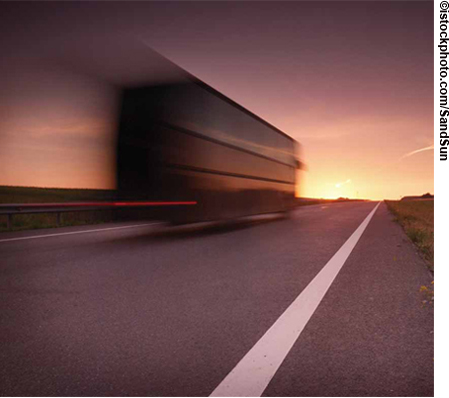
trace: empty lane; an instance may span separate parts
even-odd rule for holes
[[[209,395],[304,289],[345,242],[374,207],[374,203],[348,203],[298,209],[291,219],[239,224],[231,228],[166,228],[152,226],[6,242],[1,245],[2,313],[1,330],[9,344],[2,353],[2,389],[9,395]],[[302,391],[292,380],[297,380],[300,368],[296,362],[288,366],[290,360],[304,361],[295,351],[309,328],[309,323],[265,392],[294,395]],[[346,296],[357,298],[361,292],[339,289],[333,294],[329,291],[316,313]],[[382,204],[372,221],[373,225],[381,218],[381,229],[395,229]],[[362,266],[354,272],[369,276],[375,269],[362,265],[373,260],[373,253],[361,257]],[[379,247],[378,241],[373,245],[365,239],[371,229],[371,223],[355,249]],[[412,281],[430,278],[424,268],[414,267]],[[377,251],[388,253],[392,250],[387,234]],[[331,340],[334,331],[323,320],[322,331]],[[375,309],[388,314],[390,309],[373,304]],[[405,313],[414,313],[411,302],[405,305]],[[329,388],[323,385],[318,395],[325,395]],[[353,391],[370,388],[369,384],[363,384]],[[410,251],[414,250],[406,240],[403,246]],[[398,349],[398,357],[410,351]],[[411,252],[414,260],[422,266],[416,254]],[[420,298],[411,291],[411,300]],[[375,271],[372,282],[379,283]],[[423,349],[430,350],[428,341]],[[352,339],[349,333],[343,340]],[[331,385],[338,390],[338,382]],[[305,347],[316,347],[308,342]],[[309,387],[317,382],[311,379]]]

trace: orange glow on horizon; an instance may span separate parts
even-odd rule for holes
[[[265,2],[266,13],[249,25],[245,13],[238,11],[239,7],[252,9],[250,3],[232,6],[232,36],[227,23],[210,31],[211,38],[204,41],[200,22],[218,21],[218,15],[210,8],[198,21],[185,17],[184,12],[170,16],[170,25],[154,17],[154,24],[136,24],[134,12],[129,23],[146,41],[155,36],[154,44],[163,54],[223,94],[280,129],[300,143],[299,159],[305,163],[307,171],[298,171],[297,196],[313,198],[399,199],[403,196],[434,193],[433,162],[433,42],[432,3],[416,2],[405,8],[394,2],[365,2],[362,7],[354,2],[344,8],[332,2],[283,2],[282,7]],[[120,99],[115,86],[80,70],[72,70],[44,58],[16,59],[14,48],[7,59],[0,95],[0,185],[73,188],[115,189],[115,133]],[[85,30],[78,17],[63,24],[49,24],[48,31],[23,34],[22,50],[40,49],[39,44],[45,45],[49,55],[61,45],[53,38],[63,37],[77,27],[64,52],[78,54],[88,66],[96,48],[91,46],[92,29],[83,42],[78,35]],[[141,63],[127,57],[125,70]],[[101,24],[97,28],[110,39],[115,29],[103,32]],[[318,21],[326,21],[319,32],[314,27]],[[118,65],[106,65],[109,76]],[[179,31],[184,32],[188,48],[179,37]],[[322,7],[333,12],[316,13]],[[15,26],[28,26],[16,21]],[[376,13],[365,12],[372,8]]]

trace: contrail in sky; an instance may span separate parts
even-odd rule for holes
[[[334,186],[337,188],[340,188],[342,185],[350,183],[352,181],[349,179],[343,182],[338,183]]]
[[[416,150],[408,153],[399,158],[398,161],[399,161],[407,157],[414,155],[414,154],[429,150],[433,150],[434,148],[433,144],[432,146],[427,147]]]
[[[434,149],[434,145],[433,145],[426,147],[415,150],[405,154],[397,159],[398,160],[393,161],[390,163],[386,164],[382,167],[378,170],[380,171],[384,171],[383,170],[394,165],[398,165],[402,160],[406,158],[414,155],[418,153]]]

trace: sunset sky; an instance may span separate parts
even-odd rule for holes
[[[75,52],[84,64],[95,64],[95,56],[103,50],[91,46],[92,39],[100,36],[113,46],[113,37],[127,37],[152,47],[191,73],[293,137],[303,145],[300,155],[308,169],[300,174],[300,196],[333,198],[342,196],[375,199],[396,199],[406,195],[419,195],[433,190],[433,2],[367,2],[245,2],[65,3],[0,3],[0,48],[2,55],[0,73],[0,185],[97,188],[114,188],[113,178],[115,113],[118,107],[115,89],[108,80],[73,67],[69,61]]]

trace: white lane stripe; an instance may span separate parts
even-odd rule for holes
[[[22,237],[15,238],[1,239],[0,242],[6,242],[22,240],[35,239],[51,237],[69,235],[87,233],[99,232],[103,231],[123,229],[129,228],[133,228],[146,226],[159,224],[161,223],[148,223],[144,224],[139,224],[126,226],[116,227],[104,228],[100,229],[88,230],[69,232],[54,234],[41,235]]]
[[[360,238],[381,202],[379,202],[351,236],[328,262],[325,266],[270,328],[217,387],[210,396],[221,397],[260,397],[315,311]]]

